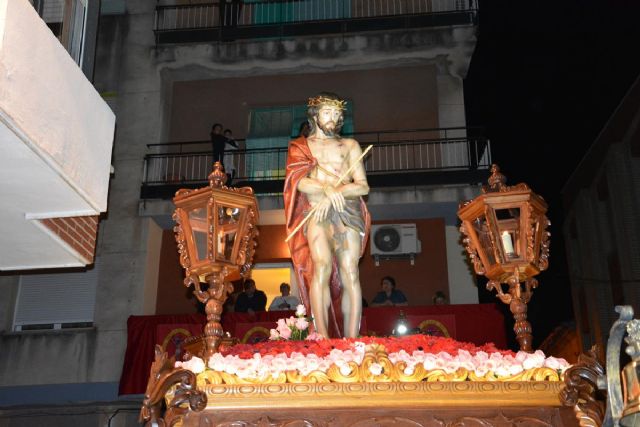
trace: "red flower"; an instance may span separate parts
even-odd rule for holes
[[[367,344],[376,344],[384,346],[388,353],[395,353],[403,350],[409,353],[416,351],[422,351],[435,354],[445,352],[454,355],[460,350],[465,350],[473,355],[481,350],[487,353],[500,353],[504,355],[515,355],[510,350],[498,350],[493,343],[487,343],[481,346],[477,346],[471,343],[461,342],[448,338],[424,335],[413,335],[402,337],[365,337],[346,339],[328,339],[317,341],[267,341],[254,344],[239,344],[232,347],[219,349],[222,355],[235,355],[244,359],[252,358],[255,353],[259,353],[263,356],[283,353],[290,356],[294,351],[305,355],[314,354],[321,358],[328,355],[332,349],[345,350],[352,349],[355,342],[363,342]]]

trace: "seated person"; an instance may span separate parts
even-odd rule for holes
[[[390,306],[405,306],[409,304],[404,294],[400,291],[395,289],[396,284],[394,278],[390,276],[382,277],[381,283],[382,291],[378,292],[371,303],[371,307]]]
[[[434,305],[445,305],[448,303],[447,298],[445,293],[441,291],[437,291],[434,295],[432,299]]]
[[[251,279],[247,279],[244,283],[244,291],[238,297],[235,304],[235,312],[247,312],[245,313],[253,314],[258,311],[265,311],[267,298],[264,292],[256,289],[255,281]]]
[[[269,307],[269,311],[277,311],[292,310],[296,310],[297,306],[300,302],[296,296],[290,295],[290,285],[287,283],[281,283],[280,288],[281,296],[276,297],[271,303]]]

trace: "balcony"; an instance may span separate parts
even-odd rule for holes
[[[426,185],[469,184],[484,181],[491,163],[490,141],[483,136],[472,136],[477,130],[465,128],[442,128],[393,131],[361,132],[352,135],[364,147],[374,145],[364,162],[370,187],[375,188]],[[144,161],[144,175],[141,190],[141,199],[170,199],[179,188],[197,188],[207,185],[207,177],[212,168],[211,142],[207,141],[148,144],[149,151],[154,151],[146,155]],[[234,186],[252,186],[257,194],[270,194],[281,193],[284,183],[287,147],[227,151],[224,156],[228,171],[235,168]],[[241,147],[244,141],[239,140]]]
[[[240,1],[203,3],[188,5],[156,6],[154,30],[157,44],[188,43],[219,41],[231,41],[243,39],[276,38],[329,34],[419,28],[458,25],[475,25],[477,18],[477,0],[271,0]]]

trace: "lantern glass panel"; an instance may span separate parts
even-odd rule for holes
[[[485,217],[478,217],[473,223],[474,229],[475,231],[483,251],[490,265],[496,264],[496,262],[493,245],[491,239],[490,230],[487,221]]]
[[[512,259],[520,257],[520,233],[519,229],[520,207],[512,207],[514,208],[500,209],[496,209],[495,212],[499,236],[499,242],[501,245],[503,253],[507,259]]]
[[[208,248],[207,241],[208,230],[207,225],[207,210],[203,206],[192,210],[188,212],[189,221],[192,231],[193,239],[196,250],[196,256],[198,260],[203,260],[207,258],[207,252]]]
[[[236,239],[242,212],[244,208],[234,206],[218,205],[217,210],[218,229],[217,234],[217,243],[216,258],[222,261],[229,262],[233,262],[233,251]]]

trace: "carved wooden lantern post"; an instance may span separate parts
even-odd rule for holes
[[[205,340],[205,350],[204,355],[207,359],[217,351],[223,332],[220,321],[223,305],[229,293],[233,291],[232,284],[225,279],[231,274],[238,272],[243,278],[250,272],[258,232],[256,226],[259,216],[256,198],[251,187],[231,188],[225,186],[227,177],[220,162],[215,162],[213,171],[209,176],[209,186],[194,190],[182,189],[177,192],[173,200],[176,207],[173,218],[177,224],[174,228],[181,264],[185,271],[184,286],[194,286],[194,294],[205,306],[207,321],[204,332]],[[209,286],[204,289],[201,283],[205,283]]]
[[[506,177],[500,173],[498,165],[492,165],[489,186],[483,187],[482,194],[472,200],[461,203],[457,214],[462,221],[461,231],[466,249],[476,273],[485,276],[489,279],[487,290],[497,290],[497,297],[503,302],[509,305],[515,319],[514,330],[521,350],[532,351],[532,330],[527,318],[527,304],[538,281],[532,278],[548,267],[550,233],[546,230],[550,223],[546,216],[547,205],[541,196],[537,195],[525,184],[521,183],[514,186],[506,186]],[[508,284],[508,293],[503,292],[502,283]]]

